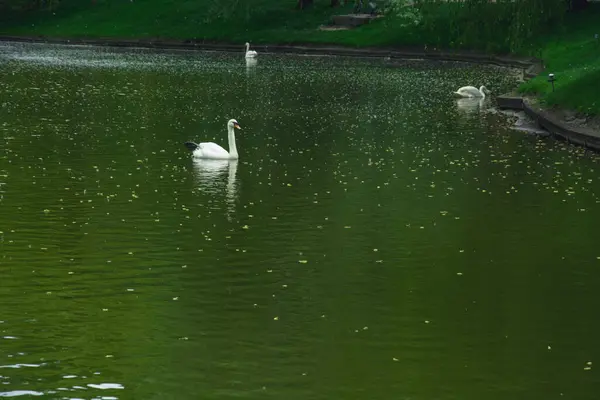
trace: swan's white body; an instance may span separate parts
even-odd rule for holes
[[[486,94],[486,92],[489,93],[491,92],[483,85],[478,89],[473,86],[465,86],[460,88],[455,92],[454,93],[463,97],[473,98],[474,97],[478,97],[485,98]]]
[[[250,50],[250,45],[247,41],[245,45],[246,46],[246,50],[245,55],[246,58],[253,58],[257,57],[257,52],[253,50]]]
[[[229,120],[227,125],[228,133],[228,138],[229,152],[217,144],[212,142],[205,142],[197,144],[193,142],[186,142],[185,144],[189,149],[193,151],[193,158],[220,160],[236,160],[239,158],[236,145],[234,128],[241,129],[238,123],[235,119]]]

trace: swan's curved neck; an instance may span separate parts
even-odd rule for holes
[[[230,158],[233,159],[238,159],[238,154],[236,146],[235,135],[233,126],[229,126],[231,127],[228,127],[228,141]]]
[[[246,43],[245,47],[246,45],[246,54],[249,50],[249,46],[250,48],[249,43]]]
[[[481,91],[481,95],[484,99],[486,95],[484,90],[484,86],[481,86],[479,89],[480,93]]]

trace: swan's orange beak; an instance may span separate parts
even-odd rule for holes
[[[234,125],[235,128],[240,129],[241,129],[240,125],[236,123]]]

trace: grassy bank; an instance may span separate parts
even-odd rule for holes
[[[241,43],[248,41],[255,43],[326,43],[354,46],[406,46],[473,49],[497,53],[518,53],[542,57],[546,65],[558,78],[556,90],[553,94],[545,77],[539,77],[522,86],[522,90],[528,93],[536,93],[549,103],[577,109],[594,114],[600,114],[600,49],[593,36],[600,31],[596,26],[600,18],[600,4],[594,4],[583,13],[564,16],[564,0],[521,0],[517,2],[500,0],[493,4],[486,0],[468,0],[461,2],[421,0],[417,24],[413,18],[394,14],[357,29],[345,31],[323,31],[318,29],[320,25],[329,23],[332,15],[351,12],[353,3],[332,8],[329,0],[315,0],[312,6],[304,10],[296,9],[297,0],[184,0],[174,2],[170,0],[62,0],[55,9],[23,12],[17,9],[0,13],[0,34],[70,37],[166,38]]]
[[[540,56],[544,61],[547,73],[554,73],[556,78],[554,93],[547,74],[541,75],[522,85],[520,89],[523,93],[535,94],[541,97],[546,104],[552,106],[559,106],[593,115],[600,115],[600,39],[595,39],[595,35],[600,33],[600,4],[593,4],[583,13],[571,16],[567,19],[565,28],[562,33],[545,37],[540,46]]]

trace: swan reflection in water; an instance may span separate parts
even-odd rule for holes
[[[457,100],[456,99],[456,104],[459,111],[469,114],[475,113],[481,110],[485,109],[488,104],[488,99],[484,98],[462,98]]]
[[[193,162],[198,184],[198,188],[205,193],[214,194],[219,194],[225,191],[227,210],[227,216],[230,220],[232,215],[235,211],[235,206],[237,195],[237,191],[236,176],[238,164],[238,160],[226,160],[200,159],[194,158]],[[223,177],[227,176],[226,185]]]
[[[246,63],[246,73],[249,75],[255,72],[255,68],[257,64],[257,59],[255,58],[247,58],[245,59]]]

